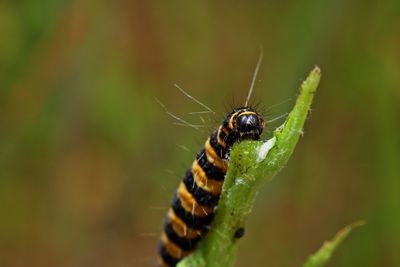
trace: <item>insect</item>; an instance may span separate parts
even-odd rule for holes
[[[265,126],[265,122],[262,117],[254,108],[247,106],[252,92],[262,57],[261,52],[253,78],[251,86],[244,106],[233,109],[225,118],[221,124],[209,137],[195,158],[191,166],[186,172],[175,193],[173,199],[171,206],[165,218],[164,227],[159,244],[159,267],[173,267],[182,259],[187,256],[195,249],[197,244],[208,231],[213,220],[227,169],[229,164],[229,155],[231,147],[236,143],[246,140],[259,140]],[[244,230],[237,234],[237,238],[242,237]]]

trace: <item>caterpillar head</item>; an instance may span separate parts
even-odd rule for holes
[[[232,144],[235,142],[239,142],[243,140],[258,140],[265,126],[265,123],[261,115],[259,114],[253,109],[249,107],[244,107],[240,108],[235,108],[227,117],[223,125],[230,129],[230,132],[227,137],[227,141]]]

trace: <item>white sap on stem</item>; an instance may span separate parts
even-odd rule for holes
[[[267,156],[269,151],[274,147],[276,141],[276,137],[275,136],[273,137],[262,144],[260,148],[259,147],[258,156],[256,162],[259,163],[263,161],[266,157]]]

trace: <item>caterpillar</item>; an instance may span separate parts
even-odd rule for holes
[[[244,107],[234,108],[225,118],[220,126],[215,129],[206,141],[204,145],[196,156],[191,166],[186,172],[175,193],[170,207],[165,218],[163,230],[159,243],[158,267],[174,267],[178,262],[191,253],[202,238],[209,230],[214,217],[220,196],[224,180],[228,167],[230,150],[234,144],[246,140],[259,140],[265,126],[265,122],[260,114],[254,108],[246,106],[251,95],[262,58],[262,50],[254,73],[252,83]],[[240,238],[244,233],[244,229],[238,229],[235,238]],[[165,107],[160,103],[163,107],[171,116],[176,117],[168,112]],[[209,108],[196,100],[195,101],[204,106],[208,109]],[[187,95],[182,89],[176,86],[180,90]],[[187,122],[179,120],[187,124]]]
[[[197,244],[209,229],[213,219],[220,195],[225,176],[229,162],[229,156],[230,148],[236,143],[245,140],[259,140],[261,134],[265,126],[265,123],[261,115],[254,109],[250,107],[240,107],[232,110],[226,117],[222,123],[209,137],[193,162],[191,167],[187,170],[175,194],[170,208],[165,219],[164,228],[159,245],[159,267],[173,267],[183,258],[190,254],[195,248]]]

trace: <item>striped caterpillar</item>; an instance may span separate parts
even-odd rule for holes
[[[218,128],[209,137],[193,162],[191,167],[187,170],[175,193],[169,210],[166,216],[163,230],[159,244],[159,248],[158,267],[174,267],[182,259],[187,256],[195,249],[197,244],[208,231],[213,220],[216,210],[229,162],[229,155],[231,147],[236,143],[246,140],[259,140],[262,132],[265,126],[265,122],[260,114],[253,108],[247,106],[252,93],[263,55],[262,47],[244,107],[234,108],[226,117]],[[209,108],[189,95],[176,85],[179,90],[196,102],[209,110]],[[191,125],[172,114],[160,103],[167,113],[187,125]],[[244,229],[240,229],[234,236],[240,238],[244,233]]]
[[[186,172],[174,196],[171,206],[165,219],[164,228],[159,245],[159,267],[170,267],[174,266],[183,258],[190,254],[195,248],[197,244],[207,232],[214,217],[225,176],[229,162],[228,158],[230,149],[234,144],[243,140],[258,140],[265,126],[265,122],[260,114],[250,107],[234,108],[227,116],[222,123],[211,135],[207,140],[193,162],[191,167]]]

